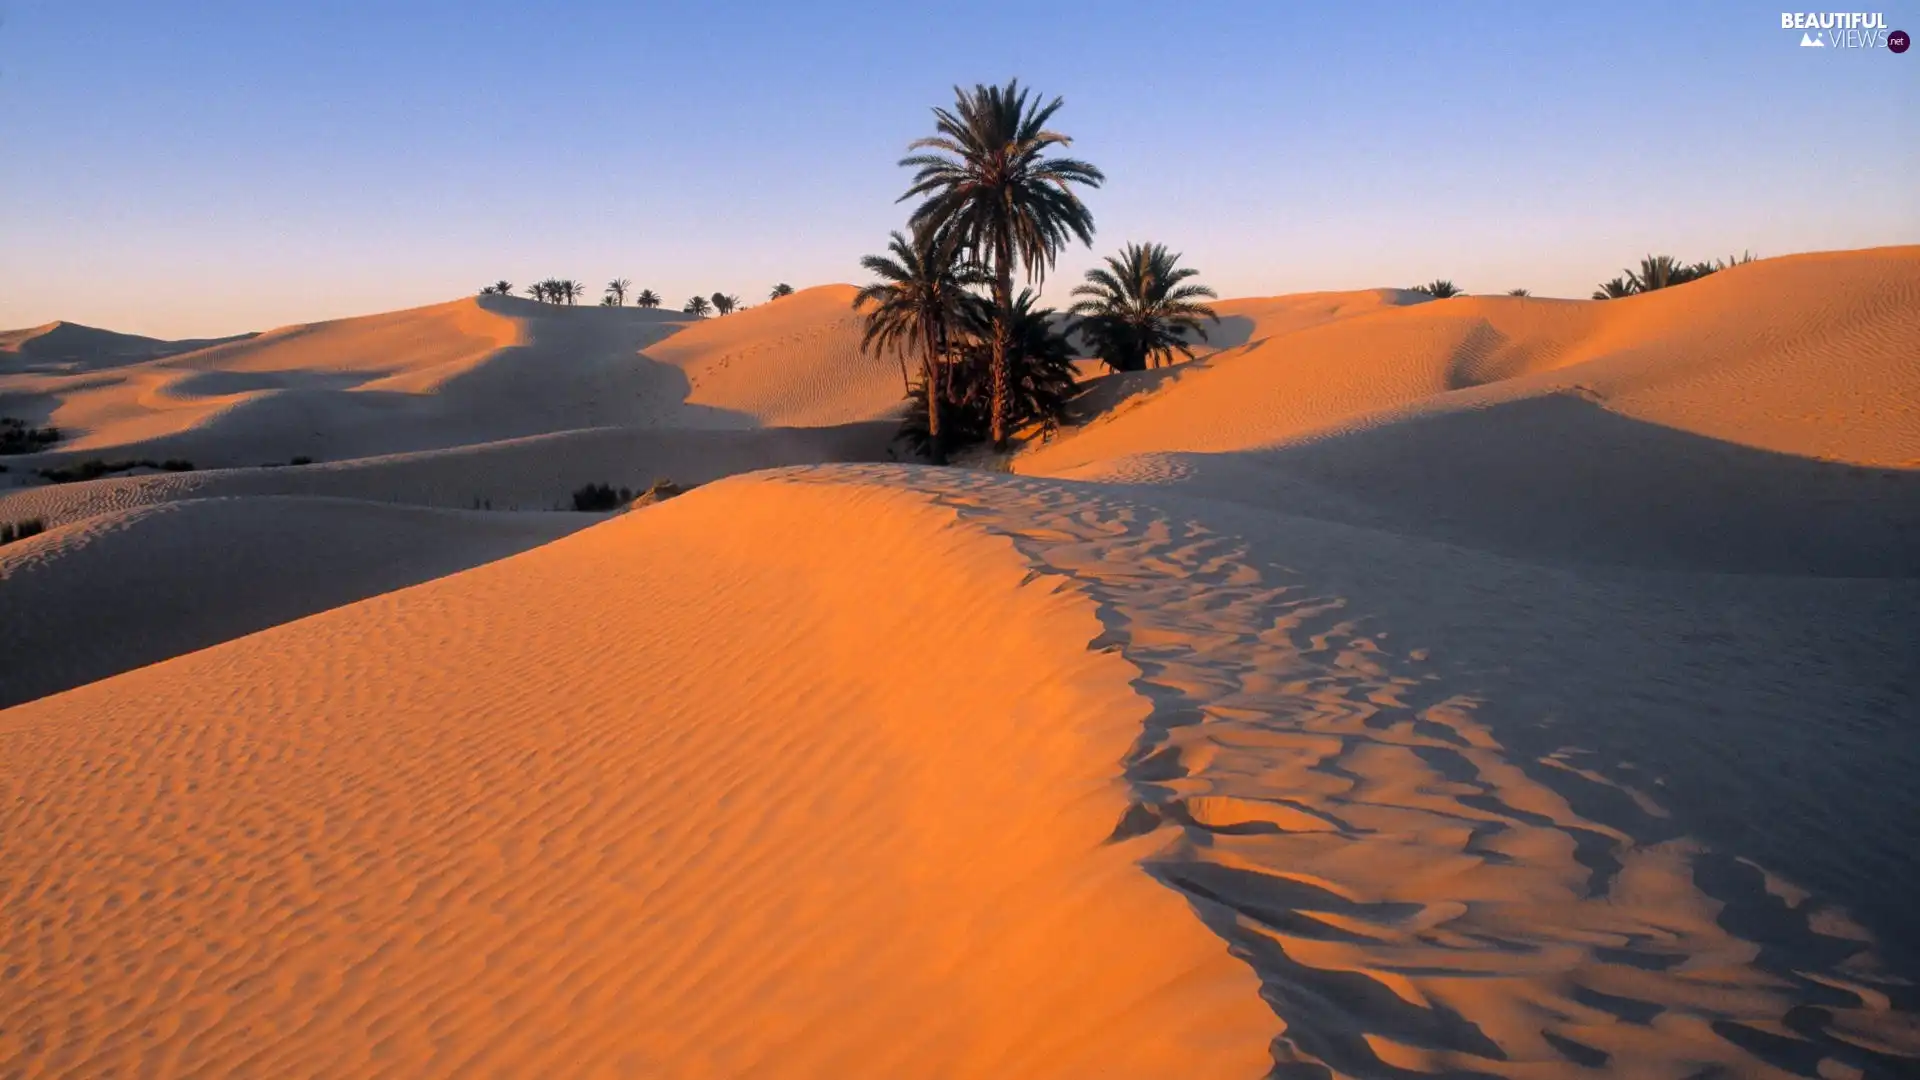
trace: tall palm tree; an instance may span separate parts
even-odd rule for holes
[[[583,284],[572,279],[562,279],[559,283],[559,291],[560,295],[568,305],[574,305],[585,292],[585,288]]]
[[[769,300],[775,300],[792,295],[795,291],[791,285],[783,282],[774,286],[770,292]]]
[[[969,257],[992,268],[995,308],[991,339],[993,393],[991,430],[995,449],[1004,449],[1006,436],[1007,351],[1011,330],[1014,267],[1018,261],[1030,282],[1040,283],[1070,237],[1091,245],[1094,218],[1072,189],[1074,184],[1097,188],[1105,178],[1095,166],[1076,159],[1046,156],[1051,147],[1070,145],[1070,138],[1045,127],[1064,102],[1058,97],[1043,106],[1013,79],[1003,87],[976,86],[969,94],[956,87],[954,109],[934,108],[937,135],[914,141],[901,165],[917,170],[902,200],[925,197],[910,219],[914,229],[953,233]]]
[[[738,306],[738,297],[716,291],[710,298],[714,309],[721,316],[729,314]]]
[[[622,306],[625,302],[625,297],[631,285],[630,279],[618,278],[606,283],[606,297],[611,300],[610,306]]]
[[[662,301],[658,294],[649,289],[643,289],[635,298],[635,305],[641,308],[651,309],[659,307]]]
[[[1180,256],[1158,243],[1128,244],[1119,255],[1106,257],[1106,266],[1087,271],[1084,284],[1073,289],[1073,296],[1084,297],[1070,308],[1070,314],[1080,317],[1075,325],[1092,351],[1114,371],[1137,370],[1173,360],[1176,353],[1192,358],[1190,334],[1206,341],[1202,319],[1219,321],[1214,309],[1199,301],[1218,295],[1208,286],[1189,282],[1199,271],[1176,266]]]
[[[683,308],[684,313],[704,318],[711,308],[711,304],[706,297],[696,295],[687,301]]]
[[[971,325],[988,321],[981,298],[968,290],[992,280],[983,267],[966,256],[955,232],[921,229],[910,240],[897,231],[890,234],[889,255],[867,255],[860,262],[877,280],[858,291],[852,307],[867,311],[862,350],[875,353],[892,348],[900,358],[904,383],[906,352],[919,350],[926,396],[929,457],[936,464],[946,463],[941,421],[941,403],[945,394],[939,378],[943,357]]]

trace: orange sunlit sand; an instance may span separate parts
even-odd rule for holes
[[[1686,1076],[1892,1076],[1920,1066],[1910,882],[1920,744],[1911,735],[1920,560],[1920,247],[1762,258],[1678,287],[1606,301],[1368,291],[1225,300],[1196,360],[1085,380],[1063,426],[939,467],[911,463],[895,441],[905,374],[895,358],[862,351],[850,286],[819,286],[716,319],[488,296],[214,342],[163,343],[65,324],[0,335],[0,411],[71,434],[0,474],[0,520],[45,523],[0,558],[0,1075],[845,1077]],[[584,482],[641,490],[662,477],[692,490],[607,516],[570,509]],[[93,458],[193,462],[44,484],[32,472]]]

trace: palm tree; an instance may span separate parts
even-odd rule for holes
[[[1642,259],[1638,271],[1628,270],[1627,274],[1635,292],[1648,292],[1685,283],[1703,275],[1699,272],[1697,267],[1684,264],[1669,255],[1648,255]]]
[[[495,291],[493,284],[488,284],[479,291],[479,295],[483,296],[494,295]]]
[[[492,287],[495,295],[506,296],[511,296],[515,286],[503,279],[496,282]]]
[[[983,301],[968,289],[987,284],[991,279],[983,267],[965,256],[959,237],[951,231],[921,229],[910,240],[897,231],[890,234],[889,255],[867,255],[860,264],[878,279],[860,290],[852,303],[856,310],[868,309],[861,349],[872,353],[891,348],[900,358],[904,383],[906,379],[905,354],[912,349],[921,352],[922,384],[926,391],[928,455],[935,465],[946,463],[941,421],[941,402],[945,394],[939,378],[943,357],[971,325],[987,321]]]
[[[1083,284],[1073,290],[1074,297],[1084,297],[1073,305],[1069,313],[1079,317],[1075,327],[1094,353],[1114,371],[1139,370],[1164,362],[1171,363],[1176,353],[1192,358],[1191,333],[1206,341],[1202,319],[1219,321],[1214,309],[1199,301],[1218,295],[1208,286],[1189,282],[1199,271],[1177,266],[1180,256],[1158,243],[1128,244],[1118,255],[1106,257],[1106,267],[1088,270]]]
[[[1007,361],[1008,371],[1007,421],[1016,430],[1037,421],[1049,435],[1063,416],[1075,386],[1073,351],[1052,309],[1036,307],[1035,291],[1024,288],[1013,304]],[[945,365],[942,443],[947,447],[981,442],[990,437],[991,371],[990,340],[992,308],[979,302],[972,317],[977,323],[974,332],[964,335],[951,363]],[[931,453],[927,384],[923,381],[913,385],[908,398],[913,405],[902,425],[902,436],[913,448]]]
[[[1527,297],[1531,296],[1530,290],[1523,288],[1516,288],[1508,291],[1507,295],[1513,297]]]
[[[784,283],[780,283],[773,287],[770,293],[769,300],[777,300],[784,297],[792,295],[795,291],[791,285]]]
[[[1408,291],[1424,294],[1439,299],[1448,298],[1463,295],[1462,291],[1448,279],[1437,279],[1428,283],[1411,287]]]
[[[910,143],[910,153],[899,164],[918,170],[902,199],[926,197],[909,219],[916,230],[952,233],[971,260],[987,264],[993,272],[994,317],[991,338],[993,396],[991,429],[995,449],[1004,449],[1006,434],[1007,353],[1013,306],[1013,270],[1017,260],[1029,281],[1040,283],[1071,236],[1091,246],[1094,219],[1071,186],[1099,187],[1105,177],[1094,165],[1071,158],[1045,156],[1050,147],[1070,145],[1070,138],[1045,127],[1064,102],[1057,97],[1043,107],[1012,79],[1003,87],[976,86],[970,94],[955,87],[955,109],[934,108],[937,135]]]
[[[559,282],[559,294],[566,304],[573,305],[586,292],[583,284],[572,279],[564,279]]]
[[[1595,300],[1603,300],[1626,297],[1632,295],[1637,291],[1632,281],[1626,277],[1617,277],[1600,285],[1594,292],[1591,298]]]
[[[636,307],[651,309],[659,307],[661,303],[661,297],[650,289],[643,289],[635,298]]]
[[[738,297],[716,291],[710,298],[714,309],[721,316],[729,314],[738,306]]]
[[[683,312],[703,319],[711,308],[710,303],[707,298],[700,296],[693,296],[683,307]]]
[[[629,279],[619,278],[608,282],[606,286],[606,298],[612,302],[606,306],[622,306],[631,284]]]

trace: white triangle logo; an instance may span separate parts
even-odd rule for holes
[[[1803,38],[1801,43],[1801,47],[1825,47],[1825,42],[1821,39],[1813,37],[1808,33],[1803,32]]]

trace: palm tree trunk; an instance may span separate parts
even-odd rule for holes
[[[993,340],[991,346],[991,436],[995,452],[1003,452],[1007,445],[1006,418],[1006,403],[1008,387],[1008,372],[1007,355],[1010,342],[1010,323],[1012,307],[1012,256],[1010,238],[1003,236],[997,246],[995,294],[996,306],[993,321]]]
[[[940,422],[942,396],[939,384],[939,368],[936,336],[932,327],[928,327],[925,332],[924,351],[924,386],[927,400],[929,441],[929,458],[933,465],[946,465],[946,458]]]

